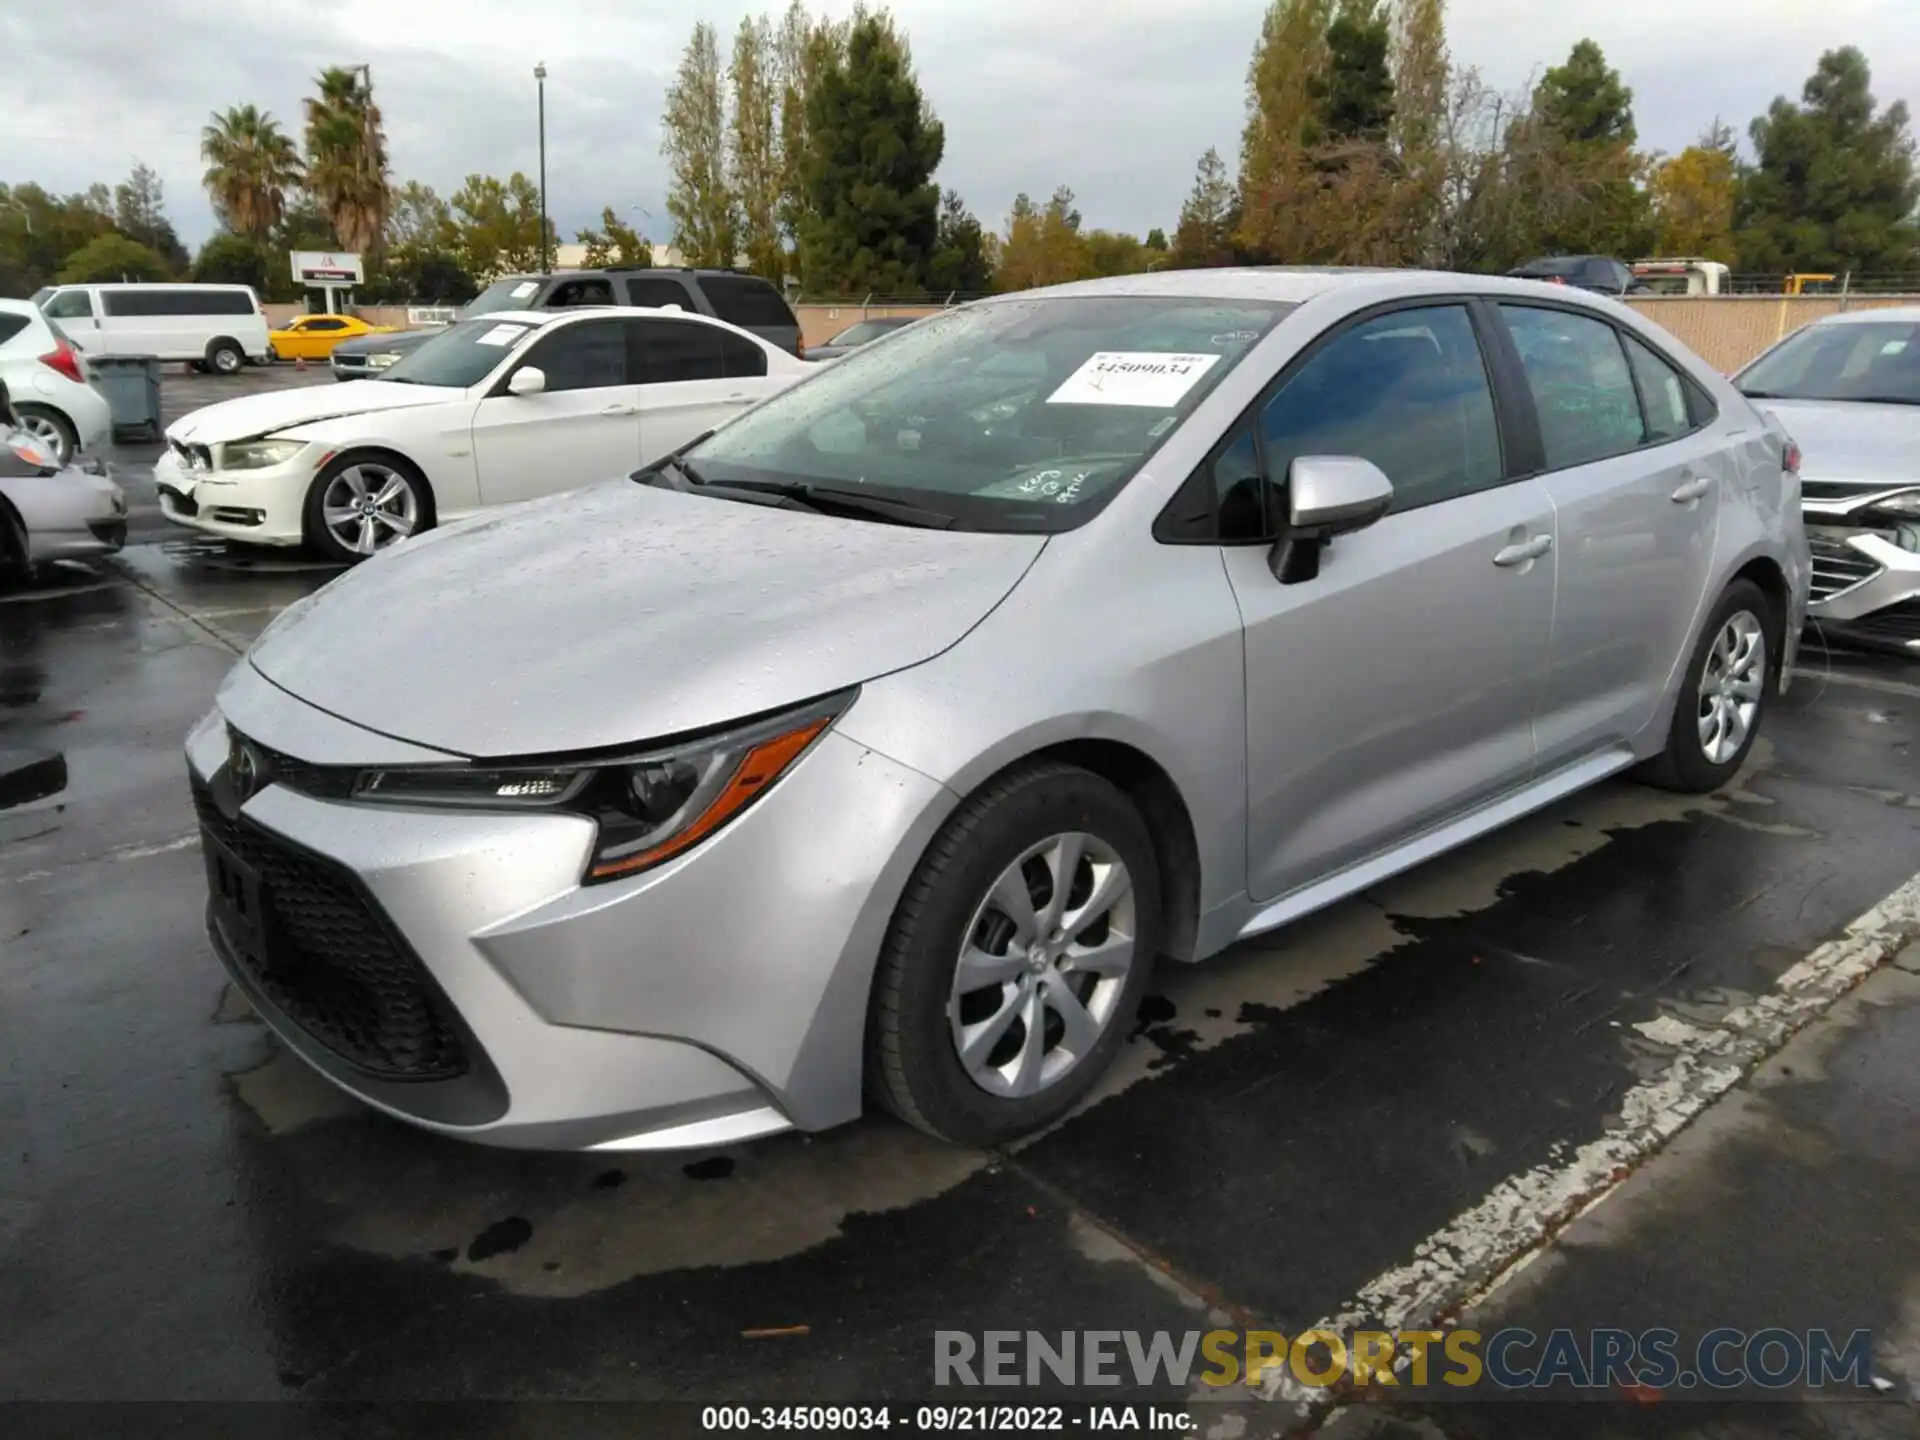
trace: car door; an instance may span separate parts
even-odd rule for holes
[[[625,320],[632,347],[630,364],[639,384],[641,463],[649,463],[709,431],[768,393],[766,353],[745,337],[699,319],[650,318]]]
[[[1225,536],[1265,523],[1273,534],[1285,512],[1285,467],[1300,455],[1356,455],[1378,464],[1396,489],[1386,518],[1331,543],[1318,576],[1289,585],[1275,578],[1267,545],[1228,544],[1222,552],[1244,621],[1247,689],[1249,892],[1259,902],[1274,899],[1397,844],[1528,780],[1536,765],[1531,723],[1551,632],[1555,565],[1553,504],[1538,480],[1511,478],[1480,333],[1492,320],[1461,301],[1414,305],[1368,316],[1327,338],[1283,375],[1278,389],[1214,462]],[[1264,506],[1248,484],[1268,476]]]
[[[348,321],[341,317],[331,316],[313,316],[301,322],[298,354],[305,359],[325,359],[330,355],[332,348],[342,340],[349,338],[350,328]]]
[[[76,287],[61,290],[49,297],[41,309],[47,318],[57,322],[73,344],[86,356],[113,354],[103,330],[95,296],[91,287]]]
[[[482,503],[492,505],[529,499],[629,473],[640,464],[639,387],[629,382],[626,327],[631,322],[609,317],[564,322],[551,326],[503,373],[475,410],[472,435]],[[528,395],[512,395],[505,387],[513,374],[531,366],[545,375],[544,390]]]
[[[1534,461],[1559,516],[1558,577],[1551,661],[1546,673],[1537,732],[1543,766],[1554,766],[1629,739],[1653,719],[1676,663],[1687,651],[1709,577],[1728,459],[1694,421],[1688,386],[1672,365],[1601,316],[1569,308],[1503,302],[1496,307],[1520,375],[1521,404],[1531,407],[1541,449]]]

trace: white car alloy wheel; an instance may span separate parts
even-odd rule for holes
[[[1766,633],[1758,617],[1743,608],[1727,618],[1710,650],[1698,689],[1697,727],[1703,752],[1710,765],[1722,766],[1739,754],[1750,735],[1764,695],[1767,676]]]
[[[414,533],[420,518],[420,500],[413,481],[394,467],[369,459],[340,468],[324,485],[319,515],[330,539],[341,548],[358,556],[369,556]]]
[[[15,411],[18,426],[52,451],[56,464],[64,466],[73,458],[74,442],[68,427],[51,412],[39,407],[18,406]]]

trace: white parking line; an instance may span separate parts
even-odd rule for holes
[[[1598,1138],[1555,1160],[1510,1178],[1416,1247],[1409,1261],[1375,1278],[1337,1312],[1312,1327],[1343,1338],[1360,1329],[1400,1332],[1435,1328],[1499,1288],[1567,1224],[1602,1201],[1637,1166],[1795,1034],[1920,934],[1920,875],[1916,875],[1848,926],[1841,937],[1818,947],[1782,975],[1772,990],[1709,1025],[1663,1016],[1635,1027],[1646,1040],[1673,1051],[1665,1073],[1624,1093],[1616,1122]],[[1333,1390],[1303,1387],[1285,1366],[1264,1375],[1258,1395],[1295,1406],[1302,1420],[1330,1407],[1340,1398]]]

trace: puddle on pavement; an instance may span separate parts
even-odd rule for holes
[[[867,1120],[813,1137],[785,1136],[720,1154],[557,1155],[493,1150],[428,1136],[373,1113],[319,1077],[290,1052],[274,1042],[265,1062],[232,1078],[233,1092],[273,1138],[276,1155],[334,1215],[333,1238],[357,1249],[398,1259],[424,1259],[492,1279],[515,1293],[557,1297],[582,1295],[643,1275],[678,1269],[765,1264],[834,1239],[855,1213],[890,1210],[933,1198],[992,1162],[990,1155],[946,1146],[893,1121]],[[1248,942],[1202,965],[1163,969],[1127,1047],[1089,1103],[1117,1094],[1191,1053],[1212,1048],[1366,968],[1409,938],[1396,922],[1464,916],[1496,904],[1520,876],[1561,870],[1628,831],[1704,815],[1752,826],[1773,802],[1750,787],[1773,763],[1764,740],[1739,787],[1711,796],[1680,796],[1621,782],[1608,784],[1260,941]],[[1744,997],[1707,995],[1691,1000],[1701,1020]],[[215,1019],[249,1019],[244,1002],[231,994],[220,1001]],[[1765,826],[1773,833],[1804,834],[1793,827]],[[1623,1032],[1622,1044],[1652,1044]]]

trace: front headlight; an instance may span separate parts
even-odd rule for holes
[[[437,766],[359,771],[351,793],[355,800],[385,804],[573,813],[595,820],[599,830],[584,881],[591,883],[635,874],[684,851],[714,833],[767,792],[852,701],[858,690],[848,690],[802,707],[718,733],[616,759],[491,767]]]
[[[1920,517],[1920,490],[1910,490],[1876,501],[1871,507],[1872,509],[1907,516]]]
[[[229,470],[246,470],[272,467],[288,461],[306,447],[306,442],[291,440],[262,440],[231,443],[221,447],[218,468]]]
[[[370,369],[383,369],[391,367],[402,358],[400,354],[394,353],[381,353],[368,356],[367,362]]]

